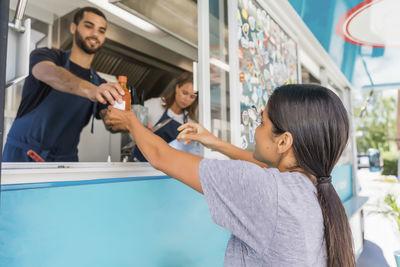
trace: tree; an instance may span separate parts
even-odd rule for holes
[[[393,97],[383,97],[382,92],[375,92],[372,96],[371,100],[364,115],[360,117],[362,103],[357,103],[359,107],[355,108],[354,112],[356,128],[357,151],[361,152],[365,152],[370,148],[378,149],[381,153],[384,152],[395,151],[397,150],[395,142],[385,140],[385,138],[392,138],[396,137],[396,118],[397,100]],[[362,94],[366,100],[366,94],[370,92],[363,92]]]

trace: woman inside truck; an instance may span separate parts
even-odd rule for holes
[[[153,129],[154,133],[159,136],[168,143],[176,139],[178,132],[178,127],[184,123],[197,121],[197,109],[198,105],[197,92],[194,92],[193,87],[193,74],[188,72],[184,72],[177,78],[173,82],[165,97],[152,98],[144,102],[144,106],[148,108],[148,116],[149,128]],[[137,146],[136,145],[128,161],[147,161]]]

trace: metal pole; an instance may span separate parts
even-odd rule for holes
[[[210,64],[209,60],[210,56],[209,28],[209,0],[197,0],[198,12],[198,78],[197,76],[198,85],[199,97],[198,95],[199,103],[199,122],[207,129],[211,131],[211,116],[210,93]],[[211,150],[205,149],[203,155],[205,158]]]
[[[357,196],[359,192],[360,184],[358,174],[357,152],[357,146],[355,133],[356,129],[355,130],[354,116],[351,115],[353,110],[353,102],[354,104],[353,98],[352,89],[348,87],[345,87],[343,93],[343,97],[347,100],[348,114],[350,121],[351,140],[352,158],[352,170],[353,176],[352,174],[353,186],[352,191],[354,196]]]
[[[7,47],[8,28],[9,10],[9,0],[0,0],[0,147],[2,150],[3,144],[3,138],[4,116],[5,93],[6,73],[6,69]],[[1,171],[2,153],[0,153],[0,197],[1,195]]]
[[[228,138],[228,129],[227,124],[228,126],[227,113],[227,98],[226,93],[229,88],[227,88],[226,74],[226,70],[221,70],[223,69],[218,68],[220,75],[221,80],[220,87],[221,110],[220,125],[221,135],[221,139],[228,141],[227,136]],[[229,49],[229,43],[227,48],[225,45],[225,11],[228,7],[224,5],[225,0],[219,0],[219,13],[218,17],[219,23],[218,22],[219,30],[218,28],[219,46],[219,51],[220,59],[224,62],[228,62],[228,60],[225,56],[225,49]]]
[[[210,121],[211,114],[210,109],[210,73],[209,52],[210,48],[209,37],[209,0],[199,0],[198,3],[198,79],[199,101],[199,121],[206,129],[211,130],[211,119]]]
[[[236,13],[237,15],[238,4],[238,0],[227,0],[228,10],[228,22],[229,54],[229,64],[230,68],[229,79],[230,101],[230,121],[231,139],[231,143],[239,147],[240,147],[241,143],[240,118],[240,95],[238,86],[239,74],[239,67],[238,44],[238,40],[237,33],[238,27]]]
[[[24,30],[22,25],[22,21],[25,11],[27,3],[27,0],[19,0],[17,4],[16,12],[14,18],[14,25],[17,30],[22,31]]]
[[[397,176],[397,180],[400,181],[400,143],[398,139],[399,137],[400,139],[400,89],[398,90],[397,105],[397,138],[396,143],[398,150],[398,165]]]

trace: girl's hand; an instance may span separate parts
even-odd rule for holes
[[[213,148],[214,144],[216,144],[217,143],[219,139],[212,134],[202,126],[200,124],[194,123],[188,123],[181,125],[178,129],[178,131],[180,131],[179,135],[177,136],[177,140],[180,141],[184,140],[184,145],[188,144],[193,141],[197,141],[208,148]]]
[[[130,125],[132,121],[135,117],[135,115],[133,111],[125,111],[114,108],[112,106],[108,106],[108,111],[105,116],[104,118],[104,122],[106,126],[107,130],[114,132],[124,131],[128,131]]]

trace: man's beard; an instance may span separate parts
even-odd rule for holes
[[[79,47],[88,54],[93,54],[97,52],[101,47],[101,45],[96,48],[92,48],[88,46],[83,38],[80,34],[78,30],[76,30],[75,35],[75,42],[78,47]]]

